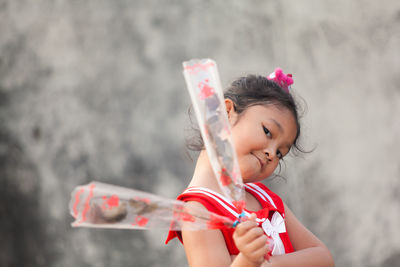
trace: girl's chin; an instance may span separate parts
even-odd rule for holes
[[[260,182],[268,178],[269,176],[266,177],[264,173],[264,175],[262,175],[258,173],[252,173],[251,175],[247,174],[247,175],[242,173],[243,184],[244,183],[249,183]]]
[[[248,183],[262,180],[262,178],[260,178],[261,171],[257,161],[257,164],[248,165],[247,168],[242,169],[241,173],[242,177],[244,183]]]
[[[254,175],[255,176],[243,176],[242,174],[243,183],[250,183],[259,182],[263,180],[264,179],[259,177]]]

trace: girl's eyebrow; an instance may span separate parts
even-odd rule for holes
[[[279,122],[274,119],[270,119],[279,129],[281,132],[284,132],[283,128]]]

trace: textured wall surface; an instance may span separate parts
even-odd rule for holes
[[[302,1],[204,1],[200,0],[134,1],[0,0],[0,237],[0,266],[186,266],[186,260],[181,246],[176,241],[164,246],[165,231],[141,231],[74,229],[70,227],[72,219],[67,210],[71,190],[77,185],[95,180],[139,189],[174,198],[190,180],[193,164],[186,155],[184,141],[188,124],[187,112],[190,102],[181,71],[181,62],[191,58],[211,57],[217,61],[224,86],[238,76],[249,73],[268,74],[278,65],[295,75],[295,92],[307,101],[307,109],[303,121],[303,145],[313,153],[286,159],[281,173],[286,179],[273,179],[266,183],[279,192],[301,221],[324,241],[333,253],[337,266],[398,266],[400,259],[400,6],[398,0],[378,1],[345,0],[327,1],[310,0]]]

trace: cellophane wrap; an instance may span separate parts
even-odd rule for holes
[[[231,133],[231,129],[228,118],[216,63],[210,59],[195,59],[189,61],[183,62],[183,72],[190,95],[205,147],[215,175],[223,192],[234,204],[241,212],[244,206],[244,190],[243,183]]]
[[[75,219],[71,226],[78,227],[113,228],[122,229],[156,229],[189,230],[219,229],[233,226],[233,221],[229,218],[212,213],[182,201],[172,200],[140,191],[97,182],[92,182],[88,184],[76,187],[71,194],[71,199],[69,205],[69,209],[71,214]]]

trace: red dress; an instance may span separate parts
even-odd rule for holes
[[[261,210],[255,212],[244,209],[247,214],[256,213],[257,217],[256,220],[263,229],[266,235],[271,237],[275,244],[271,254],[274,255],[279,255],[292,252],[294,251],[287,232],[284,220],[285,214],[283,202],[279,196],[271,191],[264,185],[260,183],[247,183],[245,186],[246,191],[254,196],[262,206]],[[233,204],[224,196],[207,188],[201,187],[190,187],[177,197],[177,199],[185,202],[192,201],[196,201],[200,203],[210,211],[230,218],[236,220],[239,214]],[[234,242],[232,237],[234,230],[233,228],[227,228],[225,229],[220,229],[224,237],[228,251],[232,255],[236,255],[240,253]],[[172,239],[176,237],[183,243],[180,231],[170,231],[166,240],[166,244]]]

